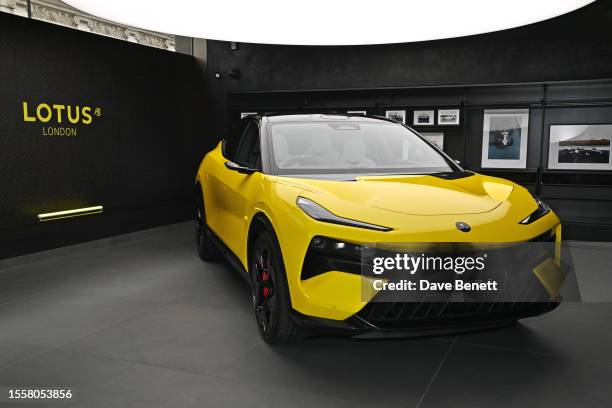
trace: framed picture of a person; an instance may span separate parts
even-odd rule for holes
[[[404,124],[406,123],[406,111],[404,110],[388,110],[384,113],[386,117],[400,122]]]

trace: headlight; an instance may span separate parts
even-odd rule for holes
[[[297,206],[304,211],[307,215],[316,220],[324,222],[361,228],[380,231],[391,231],[392,228],[371,224],[346,218],[337,216],[312,200],[302,197],[298,197],[296,201]]]
[[[519,223],[525,225],[530,224],[540,218],[544,216],[550,212],[552,209],[539,198],[535,196],[533,196],[538,206],[538,208],[532,213]]]
[[[302,266],[301,279],[305,280],[329,271],[339,271],[347,273],[361,274],[362,249],[367,248],[357,244],[337,240],[330,238],[319,236],[315,236],[311,241]]]

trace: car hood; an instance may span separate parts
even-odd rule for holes
[[[408,175],[358,176],[354,179],[346,181],[313,179],[304,179],[277,177],[278,182],[291,185],[302,190],[300,195],[311,199],[338,215],[357,212],[365,206],[373,210],[403,214],[426,216],[443,215],[475,214],[492,211],[509,198],[514,188],[514,184],[506,180],[475,174],[471,174],[466,177],[451,179],[429,175]]]

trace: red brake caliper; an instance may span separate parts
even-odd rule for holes
[[[268,298],[270,292],[268,287],[267,286],[267,282],[269,282],[269,276],[267,272],[268,271],[263,271],[262,274],[262,283],[263,281],[266,285],[263,289],[263,294],[264,298]]]

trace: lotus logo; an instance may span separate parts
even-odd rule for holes
[[[457,222],[456,225],[457,229],[463,232],[467,232],[471,231],[471,228],[467,223],[463,222]]]

